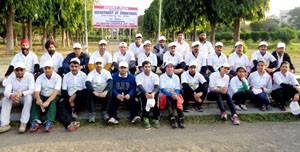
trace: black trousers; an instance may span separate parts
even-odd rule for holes
[[[146,109],[147,100],[146,96],[144,94],[140,94],[139,97],[142,103],[142,114],[143,118],[147,118],[151,117],[149,115],[152,110],[153,114],[153,119],[159,119],[160,113],[158,106],[158,95],[155,95],[155,103],[154,107],[151,108],[149,112],[147,111],[146,111],[145,107]]]
[[[299,92],[295,89],[289,88],[278,88],[280,89],[273,90],[271,94],[272,98],[282,106],[286,105],[289,100],[294,97],[294,95],[298,93]]]
[[[184,117],[183,110],[179,109],[178,107],[177,109],[177,100],[175,100],[171,97],[168,97],[167,95],[167,106],[169,114],[169,118],[174,117],[175,117],[174,110],[175,112],[175,108],[176,109],[178,116],[178,118],[182,118]]]
[[[251,98],[251,92],[249,90],[245,90],[240,92],[235,93],[232,97],[232,100],[235,100],[235,104],[238,105],[242,104],[244,105],[246,101],[246,100],[250,100]]]
[[[89,113],[95,113],[96,109],[95,104],[102,104],[103,106],[103,110],[108,112],[109,111],[112,94],[112,91],[108,91],[108,92],[105,98],[95,96],[92,92],[88,92],[87,94],[88,108]]]
[[[111,117],[113,117],[117,119],[118,118],[117,114],[117,110],[118,110],[120,104],[123,103],[124,103],[129,106],[130,112],[130,118],[131,116],[130,120],[131,120],[136,116],[138,116],[138,107],[139,103],[136,101],[135,100],[135,96],[133,96],[128,100],[121,101],[116,98],[117,97],[112,97],[112,101],[111,101],[109,113]]]
[[[195,102],[195,106],[197,107],[198,106],[202,106],[203,103],[207,94],[207,90],[203,90],[202,87],[204,86],[200,85],[199,86],[196,90],[192,90],[191,87],[186,87],[184,84],[183,86],[183,92],[182,90],[183,94],[184,102],[183,104],[184,108],[188,107],[189,105],[189,101],[195,101],[194,96],[194,92],[199,93],[199,92],[203,92],[203,95],[199,98],[203,101],[201,103],[197,102]]]

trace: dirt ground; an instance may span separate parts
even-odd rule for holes
[[[300,145],[299,122],[282,123],[280,122],[262,122],[260,123],[244,123],[240,126],[233,126],[228,123],[224,124],[209,124],[205,125],[195,124],[188,124],[186,129],[172,129],[165,125],[158,129],[146,130],[136,127],[111,127],[103,128],[84,126],[75,132],[69,133],[61,127],[56,128],[50,133],[45,133],[41,131],[34,133],[27,133],[20,135],[17,132],[17,128],[7,133],[0,134],[0,151],[5,152],[9,151],[13,152],[24,151],[36,152],[43,151],[124,151],[134,151],[138,152],[143,151],[189,151],[220,152],[224,151],[238,152],[243,151],[264,152],[289,151],[287,152],[299,151]]]

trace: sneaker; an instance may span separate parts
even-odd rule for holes
[[[78,120],[78,116],[77,114],[73,109],[72,111],[72,118],[76,120],[77,118]]]
[[[239,125],[240,124],[240,120],[237,114],[234,114],[231,118],[232,123],[235,125]]]
[[[109,120],[110,116],[109,115],[105,110],[103,113],[103,117],[105,121]]]
[[[175,117],[171,117],[171,120],[170,118],[172,128],[175,128],[173,129],[177,128],[177,125]]]
[[[132,119],[131,123],[133,124],[141,122],[141,117],[140,116],[136,116]]]
[[[202,106],[196,106],[195,109],[195,111],[199,112],[203,112],[203,110]]]
[[[148,129],[152,126],[150,126],[149,118],[145,118],[143,119],[144,123],[144,127],[147,129]]]
[[[266,111],[266,105],[262,105],[261,110],[262,111]]]
[[[111,117],[108,121],[109,124],[114,124],[115,125],[119,123],[118,120],[117,120],[113,117]]]
[[[0,133],[6,132],[10,130],[11,130],[11,126],[9,125],[3,125],[5,126],[1,126],[0,129]]]
[[[272,109],[272,106],[270,104],[266,106],[266,110],[269,111],[273,110]]]
[[[220,119],[226,121],[227,119],[227,113],[225,112],[221,112],[221,114]]]
[[[27,123],[21,123],[19,129],[19,133],[22,133],[26,132]]]
[[[285,106],[280,105],[279,107],[281,111],[286,111],[286,110]]]
[[[49,120],[48,120],[44,122],[44,131],[46,132],[50,132],[53,126],[51,121]]]
[[[247,111],[248,109],[246,106],[246,105],[241,104],[240,107],[241,109]]]
[[[155,119],[153,119],[151,123],[154,128],[159,128],[160,127],[160,123],[159,120]]]
[[[240,106],[235,104],[234,105],[234,106],[237,111],[241,111],[242,110]]]
[[[189,112],[189,109],[187,107],[183,107],[183,112]]]
[[[178,123],[179,128],[185,128],[184,122],[184,118],[179,118]]]
[[[89,123],[95,123],[95,113],[89,113]]]
[[[40,128],[40,124],[36,121],[35,120],[31,122],[30,132],[35,132],[39,130]]]
[[[74,121],[72,122],[71,123],[67,128],[67,130],[71,132],[77,130],[79,128],[80,124],[80,122]]]

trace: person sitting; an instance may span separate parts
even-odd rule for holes
[[[239,41],[237,43],[236,41],[234,48],[234,52],[229,55],[228,62],[230,65],[231,66],[230,69],[229,75],[232,77],[236,75],[236,71],[238,67],[245,67],[247,72],[246,75],[246,77],[248,77],[251,70],[249,63],[249,60],[246,54],[243,53],[243,43]]]
[[[153,52],[157,57],[157,67],[161,68],[160,69],[161,71],[163,62],[163,57],[164,53],[168,51],[168,48],[166,44],[166,40],[167,40],[165,36],[160,36],[158,40],[158,44],[157,42],[153,47]]]
[[[121,42],[119,45],[119,51],[114,53],[113,60],[113,68],[114,68],[112,72],[113,73],[119,72],[118,71],[119,67],[119,63],[122,61],[126,61],[129,65],[129,69],[130,73],[134,75],[136,71],[136,62],[135,57],[133,53],[129,51],[127,51],[127,43],[125,42]]]
[[[212,73],[219,70],[217,69],[222,65],[227,62],[227,58],[225,54],[222,52],[223,44],[222,42],[217,42],[215,45],[215,53],[211,53],[207,58],[207,69],[208,69],[210,73]]]
[[[89,71],[95,70],[94,69],[94,62],[96,58],[100,57],[104,60],[103,61],[102,65],[105,70],[110,71],[111,71],[112,63],[112,55],[108,52],[110,51],[106,50],[107,46],[107,41],[105,40],[100,40],[98,44],[99,50],[94,51],[90,57],[89,63],[88,68],[89,66]]]
[[[176,74],[180,76],[183,73],[186,66],[186,64],[183,59],[182,55],[177,51],[175,51],[176,45],[174,42],[172,42],[167,46],[169,47],[169,51],[165,53],[163,57],[164,67],[166,67],[166,65],[164,65],[168,62],[172,62],[174,65],[173,69],[172,71]]]
[[[139,72],[142,72],[142,63],[147,60],[148,61],[150,61],[151,65],[151,69],[154,73],[156,72],[157,64],[157,56],[151,52],[152,50],[152,45],[150,41],[148,40],[146,40],[143,45],[144,49],[144,51],[138,55],[138,64]]]
[[[286,45],[285,47],[285,43],[281,42],[277,44],[277,48],[276,50],[272,52],[272,54],[276,59],[278,62],[277,70],[275,71],[280,71],[279,66],[280,68],[280,66],[283,61],[287,61],[290,65],[290,69],[292,73],[295,73],[295,68],[288,53],[285,51]]]

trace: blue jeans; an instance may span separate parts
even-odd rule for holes
[[[209,101],[210,100],[216,100],[218,106],[221,112],[225,112],[225,108],[223,103],[223,99],[226,100],[228,106],[230,110],[232,115],[236,114],[236,110],[230,97],[228,94],[223,94],[219,92],[209,92],[207,97]]]
[[[252,92],[254,91],[250,91],[251,94],[250,94],[252,102],[257,103],[255,104],[259,107],[262,107],[264,105],[268,106],[270,103],[270,101],[266,93],[264,92],[260,93],[256,95]]]

